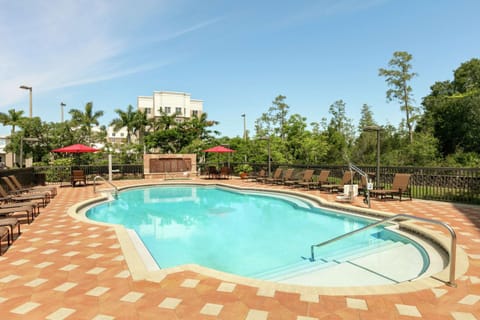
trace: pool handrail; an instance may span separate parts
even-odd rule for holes
[[[311,261],[315,261],[314,252],[314,248],[323,246],[340,240],[350,236],[385,223],[390,222],[401,219],[404,220],[417,220],[422,222],[435,224],[444,227],[449,232],[451,237],[450,248],[449,280],[446,284],[452,287],[456,287],[455,280],[456,247],[456,234],[453,228],[449,224],[439,221],[431,219],[418,217],[410,215],[404,214],[399,214],[394,216],[385,218],[377,222],[336,237],[317,244],[311,245]]]
[[[351,163],[349,163],[349,167],[350,171],[354,171],[358,173],[365,178],[366,185],[365,188],[366,188],[365,193],[365,200],[364,200],[368,206],[368,208],[371,208],[370,197],[369,189],[369,185],[368,174],[355,165]],[[353,176],[352,174],[352,178],[353,180]]]
[[[112,195],[115,196],[118,194],[118,187],[116,186],[111,182],[105,179],[101,176],[95,176],[93,180],[93,189],[95,194],[96,192],[96,182],[97,180],[101,180],[107,183],[111,186],[113,187],[113,191]]]

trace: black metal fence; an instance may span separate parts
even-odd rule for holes
[[[474,204],[480,204],[480,168],[451,168],[429,167],[380,167],[380,186],[390,187],[395,173],[412,173],[410,183],[413,198],[422,199]],[[0,177],[15,174],[21,182],[27,185],[44,182],[58,184],[70,181],[70,174],[72,169],[82,169],[91,180],[96,174],[108,179],[108,165],[89,165],[72,167],[68,166],[52,166],[5,170],[0,170]],[[278,167],[295,169],[294,178],[301,178],[304,169],[314,169],[317,176],[321,169],[330,170],[330,178],[332,182],[340,180],[348,166],[314,165],[296,165],[271,163],[271,173]],[[113,179],[140,179],[144,178],[143,165],[113,165]],[[264,163],[250,163],[249,165],[253,168],[253,173],[269,167]],[[358,166],[364,171],[375,176],[376,166]],[[207,165],[199,164],[198,167],[201,174]],[[360,176],[355,174],[354,183],[360,183]],[[232,169],[243,163],[229,163]],[[3,183],[0,178],[0,184],[5,187]]]
[[[388,187],[392,185],[393,178],[396,173],[411,173],[410,186],[413,197],[419,199],[433,200],[475,204],[480,204],[480,168],[454,168],[432,167],[409,167],[380,167],[380,177],[379,179],[380,187]],[[300,178],[304,169],[314,169],[317,176],[321,169],[330,170],[330,181],[335,182],[340,181],[345,171],[349,169],[348,165],[343,166],[333,165],[307,165],[271,163],[271,170],[272,174],[278,167],[295,169],[294,178]],[[357,166],[362,170],[370,175],[375,183],[376,166]],[[263,163],[259,164],[255,164],[249,163],[255,173],[263,169],[268,171],[268,165]],[[354,183],[360,183],[361,178],[357,173],[354,177]],[[231,163],[230,166],[234,169],[242,163]]]

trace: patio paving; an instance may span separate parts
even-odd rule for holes
[[[480,320],[480,207],[419,200],[407,201],[372,201],[372,209],[395,213],[406,213],[447,222],[456,230],[459,245],[467,254],[469,259],[468,271],[457,280],[457,287],[441,286],[409,293],[397,294],[337,296],[293,293],[230,282],[189,271],[173,273],[158,282],[136,281],[132,279],[115,232],[112,227],[88,224],[72,218],[67,213],[68,208],[80,201],[95,197],[93,186],[58,188],[58,195],[52,201],[30,225],[22,225],[22,234],[0,259],[0,319],[243,319],[248,320],[281,319],[309,320],[321,319],[429,319]],[[311,191],[308,192],[329,201],[335,201],[335,195]],[[139,184],[143,182],[161,182],[154,180],[114,182],[122,186]],[[255,183],[248,183],[238,180],[222,180],[223,183],[261,186]],[[364,207],[360,200],[353,205]]]

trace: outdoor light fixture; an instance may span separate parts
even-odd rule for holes
[[[240,116],[243,117],[243,134],[245,142],[247,140],[246,129],[246,115],[245,113]]]
[[[60,103],[61,109],[61,123],[65,122],[64,121],[64,108],[66,105],[66,104],[62,102]]]
[[[367,126],[362,129],[365,132],[376,132],[377,134],[377,150],[376,179],[376,187],[378,188],[380,185],[380,133],[383,129],[382,127],[378,126]]]
[[[29,117],[32,118],[32,88],[31,86],[21,85],[19,88],[27,90],[29,90]]]

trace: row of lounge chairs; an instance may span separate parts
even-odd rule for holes
[[[315,178],[313,169],[308,169],[304,170],[300,178],[296,179],[292,179],[294,169],[285,169],[277,168],[272,177],[268,177],[265,170],[261,170],[257,175],[249,176],[250,181],[255,181],[268,184],[279,184],[291,187],[302,187],[308,189],[316,189],[329,192],[344,192],[344,186],[352,184],[354,178],[355,172],[349,170],[345,171],[341,180],[334,183],[329,180],[330,170],[321,170],[319,174]],[[376,197],[382,200],[398,196],[401,201],[403,196],[408,196],[411,201],[412,197],[409,185],[411,174],[401,173],[395,174],[390,188],[382,188],[378,185],[375,189],[369,190],[371,196]],[[359,185],[359,191],[367,191],[367,182],[366,178],[362,176]]]
[[[30,224],[40,212],[40,206],[44,207],[49,203],[51,198],[56,196],[57,192],[56,187],[42,186],[37,186],[29,187],[23,186],[15,176],[12,175],[7,177],[2,177],[2,181],[6,188],[0,185],[0,256],[4,251],[3,243],[7,242],[7,247],[11,245],[15,239],[21,235],[20,224],[23,222]],[[16,229],[16,238],[14,236]]]

